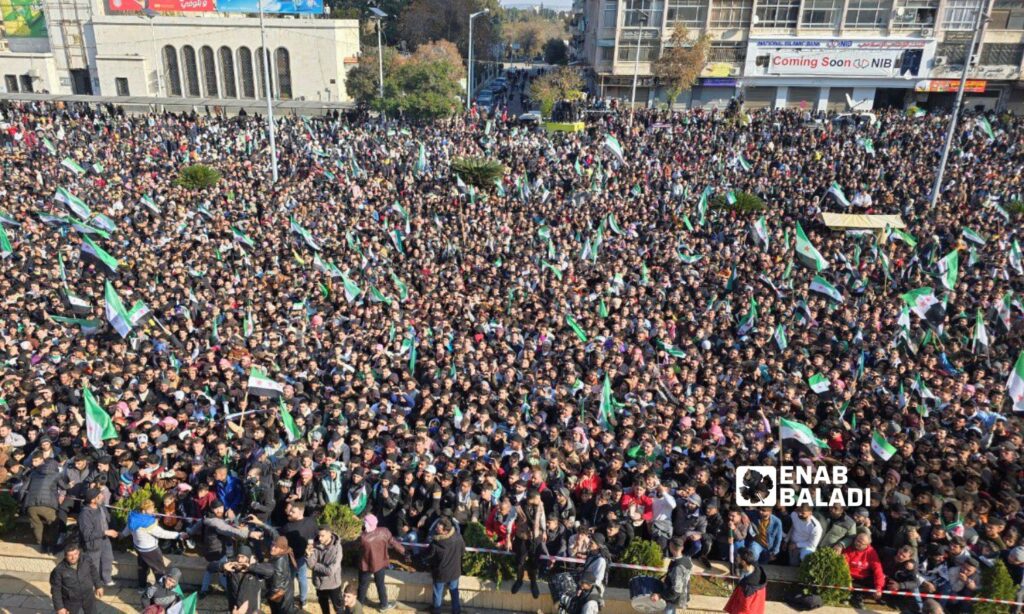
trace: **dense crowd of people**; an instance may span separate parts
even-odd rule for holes
[[[928,201],[948,118],[877,110],[877,121],[842,123],[798,110],[639,112],[593,115],[582,133],[557,135],[477,113],[434,123],[383,121],[362,116],[284,117],[277,123],[280,181],[269,183],[267,137],[261,117],[122,113],[119,109],[21,103],[2,106],[0,206],[7,243],[0,278],[0,479],[27,510],[37,543],[51,551],[73,542],[95,571],[95,587],[110,582],[110,539],[131,534],[145,587],[149,571],[170,578],[162,554],[196,550],[210,565],[202,595],[226,572],[230,584],[260,578],[257,592],[305,605],[308,573],[341,561],[315,520],[332,503],[349,507],[386,548],[360,566],[359,601],[387,561],[388,546],[429,542],[479,522],[495,545],[516,557],[516,592],[548,569],[544,555],[587,557],[589,586],[605,586],[608,561],[620,560],[634,539],[654,540],[677,558],[794,565],[817,548],[843,551],[856,582],[871,588],[973,595],[983,570],[1002,559],[1019,585],[1024,571],[1021,502],[1021,401],[1006,392],[1023,341],[1019,201],[1024,190],[1024,123],[1011,116],[963,119],[936,206]],[[736,467],[812,461],[848,466],[851,485],[872,489],[870,507],[743,508],[736,503]],[[822,224],[822,211],[900,215],[907,228],[848,233]],[[460,156],[494,157],[507,167],[497,185],[477,185],[449,170]],[[119,525],[108,510],[149,484],[167,493]],[[191,190],[175,183],[182,166],[208,164],[223,175],[211,188]],[[780,447],[780,419],[806,425],[818,439],[809,447]],[[764,211],[736,211],[727,204],[743,191],[764,200]],[[909,303],[900,296],[931,287],[941,310]],[[952,602],[908,599],[906,610],[970,607]],[[341,585],[331,581],[322,592],[337,608]]]

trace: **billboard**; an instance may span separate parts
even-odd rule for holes
[[[855,78],[907,78],[918,77],[927,72],[929,63],[934,53],[934,41],[921,39],[858,40],[842,39],[761,39],[750,41],[745,74],[752,76],[838,77]]]
[[[41,8],[42,2],[38,0],[0,0],[0,14],[8,38],[47,38],[46,22]]]
[[[915,91],[921,93],[954,93],[958,91],[960,81],[955,79],[932,79],[930,80],[919,81],[915,87]],[[987,81],[983,80],[968,79],[965,84],[965,92],[974,93],[985,93]]]
[[[217,0],[217,12],[259,13],[261,3],[264,13],[291,14],[324,14],[323,0]]]
[[[214,0],[108,0],[108,7],[111,12],[140,12],[148,8],[154,11],[170,13],[177,12],[214,12],[216,8]]]

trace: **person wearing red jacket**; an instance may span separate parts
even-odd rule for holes
[[[871,545],[870,533],[862,532],[856,535],[852,544],[841,551],[848,565],[853,582],[853,586],[874,589],[876,598],[880,600],[885,583],[885,577],[881,562],[877,553]],[[859,609],[862,603],[862,592],[854,592],[851,598],[851,605],[855,608]]]
[[[740,578],[724,608],[728,614],[764,614],[766,601],[767,577],[765,570],[758,563],[757,556],[750,548],[741,548],[737,554],[737,568]]]

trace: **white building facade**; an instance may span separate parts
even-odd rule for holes
[[[636,100],[645,104],[665,103],[667,94],[652,74],[653,66],[678,24],[686,25],[692,36],[707,33],[712,40],[709,62],[696,86],[675,102],[692,107],[725,106],[732,97],[742,95],[748,107],[768,106],[843,111],[918,104],[938,107],[951,105],[980,9],[990,17],[984,23],[967,90],[967,105],[1024,112],[1024,0],[577,0],[577,25],[582,34],[578,57],[588,68],[589,83],[598,95],[630,100],[634,73],[638,74]]]
[[[174,15],[113,12],[100,0],[43,0],[47,38],[7,38],[0,47],[0,91],[133,97],[185,98],[215,102],[264,98],[261,36],[258,17],[219,13],[179,13]],[[339,102],[349,101],[344,82],[347,70],[357,63],[359,51],[359,21],[270,15],[264,18],[267,46],[270,51],[270,81],[275,99]]]

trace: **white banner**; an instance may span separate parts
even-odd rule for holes
[[[875,51],[842,49],[826,50],[809,50],[779,49],[770,51],[767,74],[772,75],[813,76],[821,75],[859,77],[891,77],[900,76],[904,50],[879,50]],[[911,66],[907,71],[907,75],[916,76],[917,72]]]

